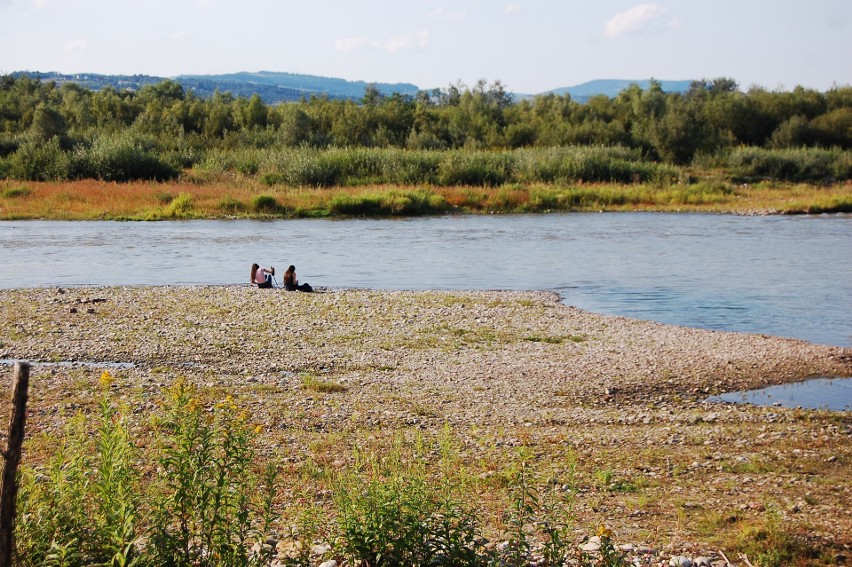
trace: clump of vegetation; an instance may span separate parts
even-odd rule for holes
[[[274,493],[274,470],[257,473],[253,445],[257,432],[230,399],[211,405],[202,403],[193,389],[181,380],[170,391],[162,414],[154,422],[157,467],[154,476],[146,480],[136,466],[141,452],[130,433],[127,408],[116,407],[108,391],[114,378],[104,371],[97,429],[93,437],[83,414],[73,420],[61,445],[46,466],[23,470],[17,529],[17,565],[248,565],[258,560],[252,556],[251,544],[268,532],[273,516],[270,499]]]
[[[323,393],[337,393],[346,391],[347,389],[345,385],[335,382],[321,379],[309,374],[305,374],[300,377],[300,380],[302,388],[313,391]]]
[[[32,194],[32,190],[24,185],[19,187],[11,187],[6,189],[1,192],[3,198],[11,199],[20,198],[26,197]]]
[[[179,170],[168,163],[158,155],[159,149],[156,141],[125,133],[117,135],[102,135],[97,137],[91,145],[78,146],[74,156],[74,165],[73,178],[90,178],[108,181],[125,182],[135,180],[156,180],[161,181],[177,178]]]
[[[257,195],[252,199],[251,204],[252,210],[262,213],[276,213],[279,209],[279,204],[275,197],[268,195]]]
[[[753,148],[739,148],[731,151],[726,161],[726,165],[734,176],[751,181],[768,179],[775,180],[820,182],[852,179],[852,154],[835,149],[806,148],[786,149],[765,149]]]
[[[165,216],[171,218],[185,218],[193,216],[193,200],[191,195],[187,193],[181,193],[172,198],[167,207],[165,212]]]

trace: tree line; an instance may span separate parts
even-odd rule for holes
[[[203,99],[170,79],[132,92],[109,88],[93,91],[72,83],[59,84],[9,75],[0,77],[0,177],[31,179],[89,177],[108,178],[116,152],[126,157],[124,166],[140,170],[130,178],[168,178],[195,164],[210,152],[254,148],[393,148],[411,150],[473,150],[480,151],[577,146],[625,147],[639,152],[644,159],[678,165],[690,164],[698,156],[716,155],[742,146],[769,149],[802,148],[852,148],[852,87],[836,87],[824,92],[798,87],[790,91],[770,91],[756,86],[742,92],[736,82],[728,78],[694,81],[685,93],[667,93],[653,80],[646,90],[634,84],[612,97],[597,95],[582,103],[566,95],[549,94],[516,101],[500,81],[480,81],[470,87],[459,82],[446,88],[420,91],[415,95],[385,95],[368,85],[360,102],[313,97],[290,103],[269,106],[257,95],[242,97],[219,91]]]

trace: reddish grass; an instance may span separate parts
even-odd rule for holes
[[[353,197],[393,191],[427,191],[441,196],[455,210],[473,212],[526,210],[534,187],[502,187],[498,188],[366,186],[327,189],[266,186],[253,179],[227,179],[198,183],[186,181],[115,183],[90,180],[59,182],[32,182],[0,181],[0,220],[28,219],[83,220],[127,219],[132,220],[151,220],[175,218],[214,218],[233,217],[254,218],[271,215],[296,216],[326,216],[333,197],[343,194]],[[852,210],[852,181],[827,187],[801,184],[738,187],[729,195],[706,203],[673,202],[671,196],[673,188],[656,188],[649,186],[583,185],[584,190],[609,195],[642,191],[642,200],[626,199],[623,204],[592,205],[594,209],[626,210],[742,212],[791,212],[833,210]],[[257,211],[252,208],[253,199],[261,195],[274,197],[279,207],[279,212]],[[174,211],[172,200],[180,196],[190,203]],[[560,187],[548,187],[557,192]]]

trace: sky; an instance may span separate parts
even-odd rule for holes
[[[0,0],[0,75],[18,71],[172,76],[266,70],[387,83],[411,83],[422,89],[499,80],[509,92],[535,94],[596,79],[661,80],[732,78],[745,90],[755,85],[772,90],[790,90],[799,85],[821,91],[852,84],[852,0],[663,0],[656,2],[609,0]]]

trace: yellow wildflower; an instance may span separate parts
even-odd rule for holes
[[[612,538],[613,533],[611,529],[604,525],[600,525],[597,531],[597,535],[602,538]]]
[[[109,389],[114,382],[114,378],[108,370],[104,370],[100,376],[99,381],[101,388],[105,390]]]

